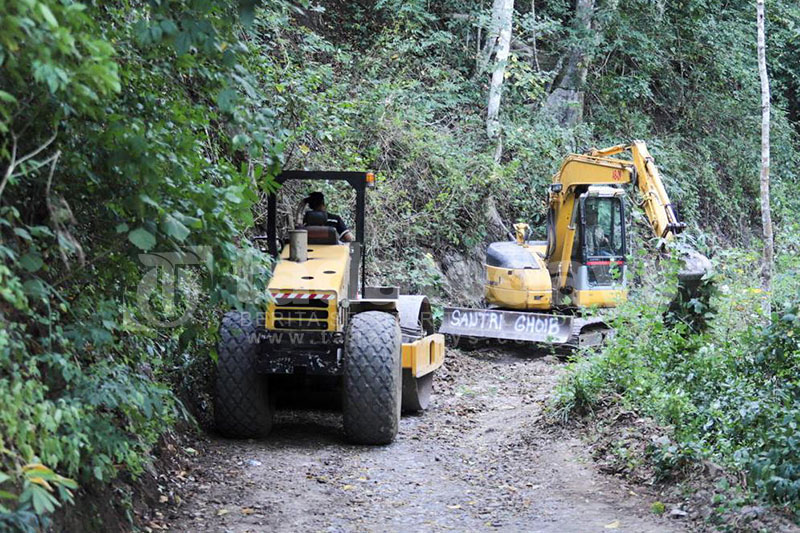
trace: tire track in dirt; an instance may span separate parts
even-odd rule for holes
[[[524,531],[548,533],[591,532],[657,532],[684,531],[682,523],[650,514],[648,501],[614,478],[598,474],[581,440],[542,423],[542,410],[564,366],[553,358],[527,358],[505,352],[464,352],[449,350],[445,368],[437,375],[435,397],[431,409],[419,416],[403,416],[397,441],[386,447],[352,446],[343,441],[340,413],[278,411],[271,437],[263,440],[240,442],[211,438],[193,445],[200,451],[192,468],[183,476],[187,480],[180,505],[168,505],[161,511],[171,531],[257,532],[264,531],[311,531],[334,532],[359,531]]]

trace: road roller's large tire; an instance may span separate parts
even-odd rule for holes
[[[216,427],[220,434],[232,438],[253,438],[266,436],[271,431],[273,410],[269,399],[267,379],[256,372],[256,326],[247,314],[232,312],[224,315],[220,329],[220,338],[218,346],[218,361],[216,381],[215,412]]]
[[[401,332],[397,320],[393,315],[378,311],[368,311],[354,315],[351,319],[346,336],[343,397],[343,415],[345,435],[352,443],[377,445],[391,443],[397,434],[400,416],[402,388]]]

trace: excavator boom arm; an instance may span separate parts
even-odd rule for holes
[[[659,172],[644,142],[635,140],[629,147],[637,174],[636,179],[636,186],[642,196],[642,206],[648,218],[656,236],[665,239],[669,239],[680,233],[686,228],[686,224],[680,221],[674,207],[670,201]]]
[[[644,142],[636,139],[629,145],[622,144],[603,149],[593,149],[587,154],[593,157],[607,157],[621,153],[625,151],[630,151],[636,172],[636,186],[642,197],[642,206],[656,236],[661,238],[668,239],[681,232],[686,228],[685,224],[679,221],[677,213],[670,201],[659,172]]]

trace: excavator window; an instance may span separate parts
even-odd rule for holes
[[[588,197],[585,204],[584,229],[584,234],[587,259],[598,257],[617,257],[624,256],[624,245],[623,216],[621,200],[617,197]]]
[[[586,196],[584,200],[582,212],[583,216],[583,223],[581,227],[581,247],[583,263],[588,267],[588,281],[592,286],[613,284],[620,267],[624,263],[625,255],[625,229],[624,206],[622,198],[618,196]]]

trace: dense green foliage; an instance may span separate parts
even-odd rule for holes
[[[0,220],[1,287],[0,378],[0,432],[2,500],[0,522],[32,527],[60,502],[72,500],[69,491],[78,483],[106,482],[120,472],[138,474],[149,459],[151,447],[181,412],[168,384],[169,372],[185,360],[180,356],[196,342],[214,337],[215,319],[156,330],[143,312],[143,302],[157,321],[167,321],[170,304],[159,293],[136,298],[144,268],[136,253],[190,245],[210,248],[205,273],[193,277],[207,309],[238,304],[237,285],[242,259],[264,260],[233,244],[252,223],[250,207],[256,200],[255,180],[267,181],[277,167],[283,135],[253,73],[265,67],[260,58],[247,53],[236,9],[205,1],[139,3],[116,7],[65,1],[20,1],[2,2],[0,22],[0,60],[4,73],[0,82],[3,187]],[[47,475],[28,476],[30,469],[43,469]]]
[[[717,293],[712,301],[716,314],[708,331],[696,334],[682,324],[669,327],[664,317],[669,290],[637,292],[616,316],[617,336],[599,354],[586,354],[574,362],[560,387],[555,406],[561,417],[585,414],[616,404],[652,418],[668,429],[664,439],[652,444],[649,459],[658,467],[660,476],[669,477],[694,460],[709,459],[735,472],[743,471],[750,487],[766,498],[800,509],[800,454],[796,445],[800,436],[800,400],[797,377],[800,354],[800,321],[796,302],[798,261],[795,255],[781,257],[784,274],[776,285],[777,308],[770,322],[765,323],[761,310],[762,292],[752,274],[752,266],[759,258],[754,253],[728,252],[718,256]],[[645,285],[659,285],[651,278]]]
[[[184,413],[178,398],[199,385],[191,377],[211,360],[219,310],[233,306],[258,305],[267,261],[251,248],[245,236],[263,221],[259,194],[281,168],[375,169],[380,189],[369,200],[372,263],[368,274],[376,281],[412,288],[437,286],[443,252],[471,253],[484,245],[489,198],[506,221],[523,217],[542,231],[545,185],[567,151],[646,138],[676,200],[694,226],[693,237],[710,251],[718,244],[752,246],[757,227],[758,102],[754,10],[748,1],[690,0],[669,3],[597,1],[591,35],[571,29],[572,3],[561,0],[517,4],[502,106],[503,156],[499,165],[485,133],[486,77],[477,53],[489,22],[489,6],[463,0],[415,0],[266,2],[254,11],[253,3],[216,0],[155,0],[112,3],[89,0],[0,0],[0,321],[0,523],[33,527],[76,487],[140,473],[161,433]],[[769,58],[775,98],[773,172],[778,246],[784,258],[797,251],[797,136],[800,8],[791,0],[779,0],[769,5]],[[539,110],[566,52],[577,41],[590,50],[585,122],[572,129],[559,126]],[[201,264],[182,269],[180,297],[139,291],[159,261],[139,253],[195,253]],[[685,337],[662,328],[653,333],[668,353],[705,349],[706,338]],[[324,189],[345,219],[351,195],[331,187]],[[168,327],[158,326],[175,318],[174,307],[194,309],[193,319]],[[766,346],[770,335],[754,324],[747,338]],[[647,316],[658,325],[660,314],[652,309]]]
[[[504,151],[501,165],[492,165],[494,146],[485,136],[486,73],[478,70],[475,45],[478,27],[488,25],[488,6],[454,0],[433,3],[382,1],[376,9],[360,3],[325,3],[326,10],[307,14],[302,25],[271,25],[268,40],[285,55],[285,69],[277,74],[286,80],[291,116],[287,126],[296,136],[287,153],[288,166],[370,168],[380,171],[382,194],[374,196],[374,228],[381,237],[383,255],[393,259],[399,251],[420,259],[428,249],[470,248],[483,239],[486,198],[495,195],[497,208],[506,221],[522,217],[542,229],[545,187],[566,152],[645,138],[666,178],[672,198],[693,225],[695,238],[749,244],[758,232],[758,195],[759,99],[752,6],[747,3],[699,2],[617,4],[597,2],[592,35],[578,35],[570,26],[572,10],[569,2],[541,2],[534,17],[529,6],[518,2],[502,107]],[[789,118],[794,113],[800,57],[795,53],[800,10],[788,1],[770,8],[770,67],[774,77],[773,158],[772,174],[779,239],[790,239],[796,227],[793,212],[797,207],[797,133]],[[561,128],[539,109],[567,48],[576,40],[585,42],[591,58],[587,80],[586,123],[574,128]],[[302,85],[307,78],[319,81],[312,95]],[[536,59],[530,51],[536,36]]]

